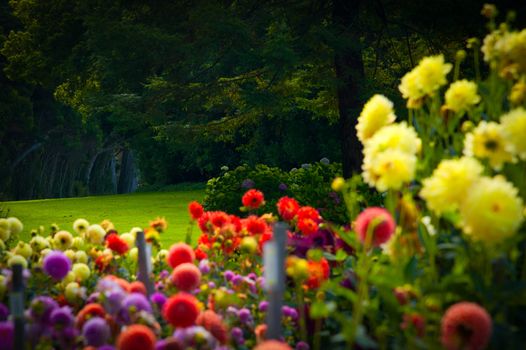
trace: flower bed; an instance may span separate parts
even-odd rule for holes
[[[0,339],[1,349],[13,349],[15,321],[25,322],[24,342],[35,349],[238,349],[413,348],[482,349],[487,347],[522,348],[526,340],[526,231],[524,226],[526,187],[526,30],[512,31],[506,23],[497,27],[494,21],[495,8],[488,6],[484,9],[493,30],[485,39],[481,49],[490,68],[487,80],[459,80],[459,68],[467,52],[458,52],[455,65],[446,63],[443,56],[426,57],[401,80],[400,90],[407,102],[408,120],[398,122],[391,100],[376,94],[364,105],[356,131],[364,146],[363,180],[381,193],[385,205],[363,208],[367,197],[357,191],[360,181],[336,178],[331,187],[343,200],[352,224],[340,226],[326,222],[318,210],[285,195],[269,208],[263,193],[253,187],[241,197],[243,217],[220,211],[205,211],[197,201],[189,204],[189,213],[200,229],[195,246],[190,246],[193,225],[188,226],[187,243],[176,243],[164,250],[157,241],[168,224],[161,218],[152,221],[147,229],[135,228],[122,234],[108,221],[93,225],[80,218],[73,223],[74,234],[56,227],[36,233],[29,242],[17,242],[24,225],[16,218],[0,219]],[[269,275],[276,267],[286,274],[280,318],[282,329],[276,340],[268,339],[267,316],[275,306],[269,296]],[[265,248],[274,238],[273,227],[278,220],[288,225],[285,266],[276,266]],[[18,297],[10,267],[22,265],[25,291],[23,316],[17,314],[17,303],[7,304]],[[134,246],[142,239],[143,232],[152,253],[150,261],[142,261],[143,251]],[[478,62],[479,48],[477,40],[470,40],[473,58]],[[137,277],[138,261],[151,272]],[[445,89],[451,70],[453,82]],[[267,252],[266,269],[262,255]]]

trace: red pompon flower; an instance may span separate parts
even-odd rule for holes
[[[210,212],[204,212],[201,216],[197,221],[199,227],[202,233],[208,233],[209,229],[210,216]]]
[[[263,251],[263,247],[266,242],[271,240],[273,237],[272,231],[269,230],[265,232],[260,236],[258,244],[259,246],[259,251],[261,252]]]
[[[196,201],[192,201],[191,203],[190,201],[188,208],[190,215],[191,216],[193,220],[197,220],[203,215],[204,211],[203,206],[199,203]]]
[[[222,344],[226,344],[228,340],[228,329],[224,323],[222,319],[218,314],[211,310],[206,310],[199,315],[196,321],[196,324],[201,326],[207,330]]]
[[[171,246],[168,253],[167,258],[167,263],[173,268],[183,263],[193,263],[195,258],[195,254],[192,248],[188,245],[184,243],[176,243]]]
[[[281,217],[285,220],[289,221],[293,219],[296,215],[300,207],[298,202],[294,199],[286,196],[281,198],[280,198],[276,205],[277,205],[278,212]]]
[[[371,242],[373,246],[378,246],[388,241],[394,233],[396,226],[395,222],[390,212],[383,208],[377,207],[371,207],[367,208],[359,214],[354,223],[354,229],[362,243],[365,243],[367,232],[371,223],[377,223],[372,234],[372,240]]]
[[[309,218],[303,218],[305,219],[300,219],[298,222],[298,228],[303,234],[307,236],[314,233],[318,230],[318,224],[313,220]]]
[[[449,307],[446,311],[442,318],[441,327],[441,341],[443,346],[448,350],[465,349],[473,350],[484,349],[487,345],[490,339],[492,331],[492,318],[484,308],[475,303],[469,302],[460,302]]]
[[[106,314],[105,310],[100,304],[96,303],[92,303],[85,305],[78,313],[76,319],[78,329],[82,329],[83,326],[86,321],[91,318],[95,317],[99,317],[104,318]]]
[[[263,234],[265,232],[269,230],[269,228],[265,220],[253,215],[252,215],[242,221],[247,230],[251,235]]]
[[[129,326],[119,335],[116,345],[118,350],[154,350],[156,343],[156,337],[154,333],[151,329],[146,326],[138,324],[133,325]]]
[[[208,258],[208,254],[199,247],[194,250],[196,258],[196,259],[200,261],[204,259]]]
[[[201,280],[201,273],[198,267],[191,263],[184,263],[177,266],[173,271],[171,276],[173,284],[180,290],[184,291],[189,292],[193,290],[198,287]]]
[[[275,340],[266,340],[257,345],[253,350],[292,350],[292,348],[287,344],[286,343]]]
[[[321,219],[319,212],[315,208],[308,206],[304,206],[298,209],[297,213],[298,221],[301,220],[306,219],[310,219],[317,222]]]
[[[210,212],[210,221],[214,227],[218,228],[222,228],[224,225],[228,224],[230,220],[229,215],[224,212],[220,211],[215,211],[217,212]]]
[[[235,229],[236,233],[237,232],[241,231],[242,227],[242,223],[240,218],[239,217],[234,215],[230,215],[229,218],[231,224]]]
[[[263,203],[264,205],[264,196],[262,192],[258,190],[254,189],[250,189],[244,194],[242,198],[242,205],[249,209],[258,209]]]
[[[194,296],[184,292],[180,292],[167,300],[164,305],[162,310],[163,316],[174,328],[181,327],[185,328],[194,325],[199,314],[198,301]]]
[[[308,265],[309,277],[306,282],[307,287],[311,289],[318,288],[323,282],[329,278],[330,274],[330,267],[328,262],[324,257],[319,261],[308,261]]]
[[[145,285],[140,281],[134,281],[129,284],[129,292],[132,293],[138,293],[142,294],[146,296],[147,295],[147,291]]]
[[[112,233],[113,234],[108,235],[106,239],[106,246],[110,249],[116,253],[120,255],[125,254],[129,249],[129,247],[127,243],[116,234]]]

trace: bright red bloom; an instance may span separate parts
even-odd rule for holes
[[[144,285],[141,281],[134,281],[129,284],[129,292],[132,293],[138,293],[142,294],[146,296],[147,295],[147,291],[145,286]]]
[[[298,222],[298,228],[303,234],[307,236],[314,233],[318,230],[318,225],[314,220],[307,218],[303,218],[305,219],[300,219]]]
[[[213,226],[220,228],[227,224],[230,220],[229,215],[224,212],[220,211],[215,211],[217,212],[210,212],[210,220]]]
[[[79,312],[76,317],[77,327],[81,330],[85,322],[89,319],[93,317],[100,317],[104,319],[106,312],[105,310],[100,304],[96,303],[92,303],[85,305]]]
[[[258,243],[260,252],[264,251],[263,250],[263,247],[266,242],[270,240],[272,240],[273,236],[272,231],[268,230],[269,231],[266,231],[260,236],[259,241]]]
[[[211,212],[204,212],[201,216],[197,221],[199,227],[202,233],[207,233],[209,229],[210,213]]]
[[[156,337],[152,330],[146,326],[138,324],[134,324],[125,328],[125,329],[118,337],[116,345],[118,350],[154,350],[156,343]]]
[[[189,203],[188,209],[191,216],[193,220],[197,220],[198,219],[203,215],[204,211],[203,206],[199,203],[196,201],[191,201],[193,202]]]
[[[473,350],[484,349],[487,345],[490,339],[492,331],[492,318],[484,308],[475,303],[469,302],[460,302],[448,308],[442,318],[441,327],[441,341],[443,346],[448,350],[465,349]]]
[[[317,222],[321,219],[319,212],[315,208],[308,206],[304,206],[298,209],[297,213],[298,221],[304,219],[310,219],[316,222]]]
[[[252,235],[262,234],[265,232],[269,230],[269,228],[266,222],[262,219],[254,215],[252,215],[242,221],[246,228],[248,232]]]
[[[203,251],[200,247],[199,247],[194,250],[196,258],[196,259],[200,261],[207,258],[208,257],[207,253]]]
[[[242,203],[246,208],[253,209],[258,209],[263,203],[264,205],[264,196],[262,192],[258,190],[254,189],[250,189],[243,195],[242,199]]]
[[[129,247],[127,243],[116,234],[112,233],[106,237],[106,246],[110,249],[116,253],[120,255],[125,254],[129,249]]]
[[[298,202],[294,199],[286,196],[281,198],[280,198],[276,205],[277,205],[278,212],[281,217],[285,220],[289,221],[293,219],[297,213],[300,207]]]
[[[330,267],[328,262],[324,257],[319,261],[308,261],[309,277],[306,282],[307,287],[312,289],[314,288],[318,288],[323,282],[329,278],[330,274]]]
[[[354,223],[354,229],[362,243],[364,244],[369,226],[373,221],[377,223],[372,234],[372,246],[378,246],[388,241],[391,237],[395,230],[396,226],[395,222],[390,212],[383,208],[377,207],[369,207],[359,214]]]
[[[239,217],[234,215],[231,215],[229,216],[230,222],[234,227],[236,232],[237,232],[241,231],[242,227],[242,223],[240,218]]]
[[[292,350],[292,348],[287,344],[286,343],[275,340],[266,340],[257,345],[253,350]]]
[[[184,263],[177,266],[173,271],[171,276],[173,284],[180,290],[184,291],[189,292],[193,290],[198,287],[201,280],[201,273],[199,269],[194,264],[190,263]]]
[[[207,330],[222,344],[226,344],[228,337],[228,329],[219,315],[213,311],[209,310],[206,310],[199,315],[196,321],[196,324],[202,326]]]
[[[188,245],[184,243],[176,243],[171,246],[168,253],[167,257],[167,261],[169,265],[173,268],[183,263],[193,263],[195,258],[195,254],[192,248]]]
[[[194,325],[199,314],[198,301],[194,296],[184,292],[180,292],[167,300],[164,305],[162,310],[163,316],[174,328],[181,327],[185,328]]]

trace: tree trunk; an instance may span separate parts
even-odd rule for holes
[[[339,111],[339,120],[343,173],[346,178],[360,171],[362,162],[362,146],[357,137],[355,127],[362,103],[362,89],[364,85],[364,69],[360,39],[360,29],[359,20],[360,0],[333,0],[333,21],[335,26],[347,40],[345,45],[335,48],[335,56],[334,61],[336,76],[338,80],[338,87],[337,91]]]

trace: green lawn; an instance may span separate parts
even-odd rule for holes
[[[161,239],[163,247],[168,247],[171,243],[183,240],[189,223],[189,215],[187,211],[187,206],[190,201],[195,200],[201,201],[204,196],[204,190],[184,190],[172,192],[137,193],[131,194],[57,199],[5,202],[0,205],[10,210],[9,215],[17,217],[24,223],[24,230],[22,234],[24,240],[28,238],[31,230],[42,225],[47,229],[52,223],[58,224],[60,228],[73,232],[72,225],[77,218],[83,218],[92,223],[99,223],[105,219],[111,220],[120,233],[127,232],[133,227],[147,227],[149,222],[158,216],[164,216],[168,222],[168,230],[162,234]],[[194,229],[194,235],[198,232]]]

